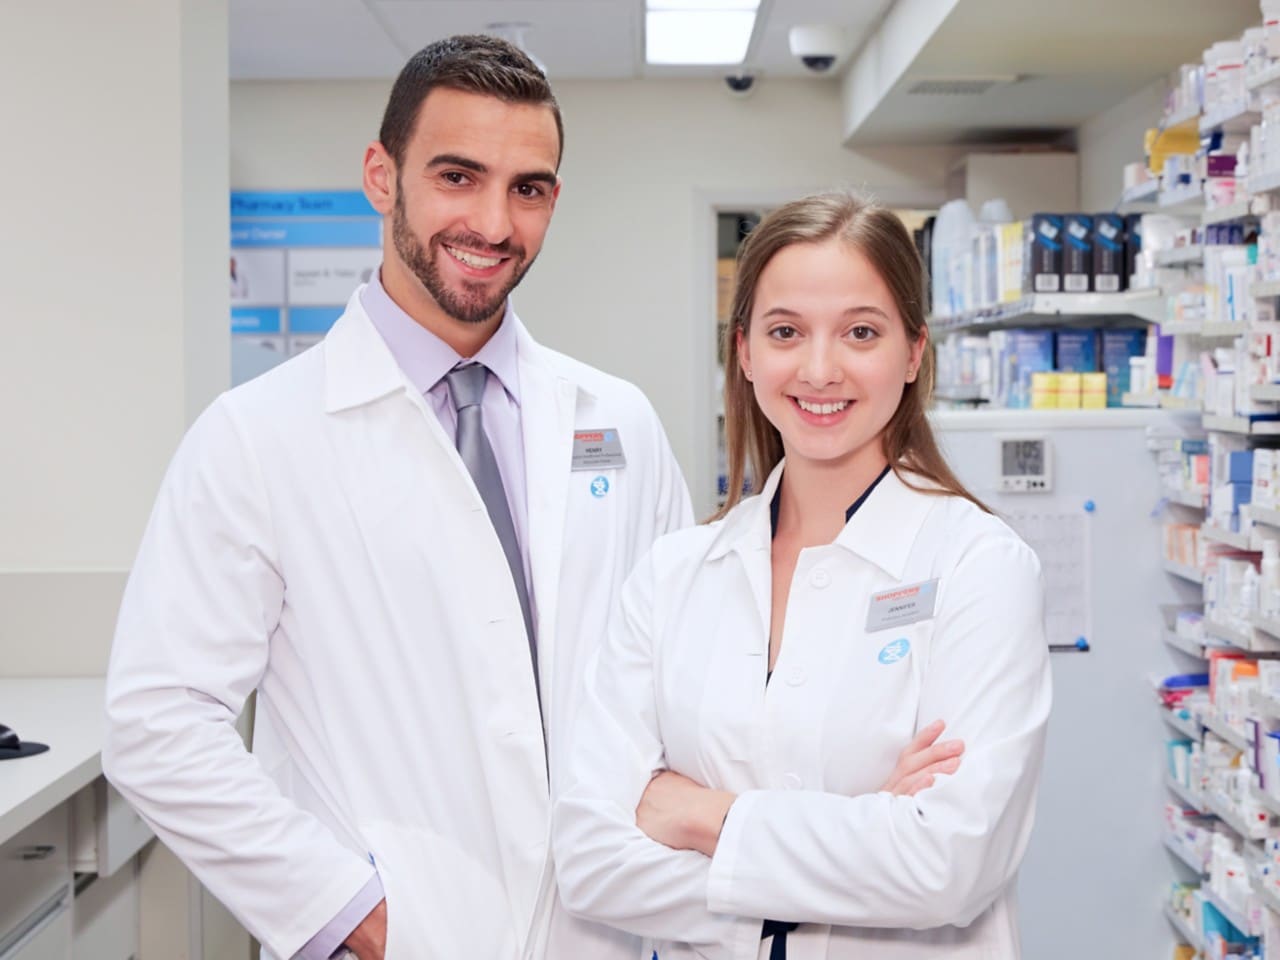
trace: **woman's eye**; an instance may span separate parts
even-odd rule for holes
[[[798,334],[794,327],[786,325],[773,328],[770,332],[770,336],[779,340],[788,340],[792,339]]]
[[[856,341],[863,342],[873,339],[876,335],[874,328],[865,325],[861,325],[853,328],[850,332],[850,337]]]

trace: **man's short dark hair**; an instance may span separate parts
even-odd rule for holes
[[[458,35],[435,42],[422,49],[407,62],[394,83],[380,128],[379,139],[398,167],[402,166],[407,145],[412,136],[421,105],[433,89],[445,88],[495,97],[507,103],[545,106],[551,109],[556,123],[561,156],[564,144],[563,125],[559,108],[546,77],[529,56],[512,44],[495,37],[480,35]]]

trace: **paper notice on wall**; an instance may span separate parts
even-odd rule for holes
[[[381,260],[381,249],[311,249],[290,251],[288,267],[288,297],[290,305],[316,305],[345,304],[357,287],[369,281]]]
[[[1084,510],[1078,502],[1069,507],[1038,506],[1034,508],[1021,508],[1001,515],[1040,558],[1045,589],[1045,621],[1047,641],[1052,645],[1073,645],[1082,639],[1092,646],[1090,589],[1091,573],[1090,524],[1092,514]]]

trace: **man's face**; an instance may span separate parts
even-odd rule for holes
[[[424,100],[402,164],[396,173],[390,235],[395,256],[446,316],[465,324],[482,323],[502,314],[507,296],[519,282],[539,252],[558,196],[559,136],[549,107],[506,103],[496,98],[448,89],[436,89]]]

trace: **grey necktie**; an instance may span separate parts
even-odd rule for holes
[[[535,686],[539,686],[536,644],[530,599],[524,571],[523,559],[496,458],[483,428],[482,401],[489,370],[482,364],[470,363],[453,368],[445,377],[457,415],[456,447],[480,494],[503,549],[521,607],[532,658]]]

